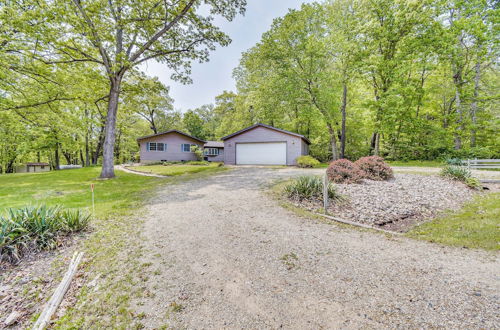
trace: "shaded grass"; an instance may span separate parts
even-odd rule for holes
[[[474,200],[466,204],[461,210],[455,211],[431,221],[416,227],[406,234],[410,237],[455,246],[471,248],[480,248],[490,250],[500,250],[500,193],[489,193],[489,194],[476,196]]]
[[[90,209],[91,199],[90,184],[95,183],[96,218],[91,221],[93,232],[84,240],[79,241],[74,248],[86,252],[80,268],[82,287],[75,292],[76,298],[75,303],[69,306],[64,316],[55,322],[54,328],[68,329],[83,328],[119,328],[139,328],[141,315],[134,313],[131,304],[132,300],[154,294],[147,290],[144,284],[154,273],[154,269],[146,267],[142,261],[142,255],[153,252],[145,250],[143,243],[146,238],[142,233],[143,217],[140,211],[146,200],[150,200],[160,187],[208,176],[222,168],[188,175],[165,178],[147,177],[116,170],[117,178],[110,180],[99,180],[100,167],[32,174],[17,174],[0,176],[0,210],[32,203],[44,203],[48,205],[62,205],[69,208],[80,207]],[[52,276],[57,283],[67,267],[67,260],[58,255],[52,263],[53,270]],[[38,298],[40,306],[52,292],[46,292]],[[91,286],[87,284],[97,278],[97,286]],[[31,316],[31,322],[35,321],[38,315]]]
[[[156,174],[168,176],[174,176],[181,175],[189,173],[197,173],[209,170],[212,170],[219,167],[221,163],[210,163],[206,165],[167,165],[169,166],[159,165],[135,166],[131,169],[133,170],[147,173],[151,173]]]

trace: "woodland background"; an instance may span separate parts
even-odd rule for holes
[[[312,141],[310,154],[322,161],[343,158],[354,160],[365,155],[376,154],[395,160],[428,160],[450,158],[500,158],[500,131],[499,16],[498,1],[458,0],[421,1],[411,0],[337,0],[308,4],[276,20],[255,46],[242,54],[240,65],[234,69],[237,91],[225,91],[216,97],[214,102],[195,109],[175,109],[167,86],[133,68],[122,82],[114,148],[115,163],[138,161],[138,137],[171,129],[179,129],[203,139],[213,140],[258,122],[303,134]],[[31,38],[26,42],[27,36],[37,34],[37,12],[11,1],[1,1],[0,7],[0,172],[12,172],[15,165],[28,161],[49,161],[54,168],[64,163],[89,166],[101,163],[109,92],[107,72],[91,61],[51,61],[44,46],[45,38]],[[68,49],[79,42],[78,38],[58,39]]]

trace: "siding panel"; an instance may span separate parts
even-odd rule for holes
[[[265,142],[287,142],[287,165],[296,165],[296,158],[303,154],[306,152],[303,148],[303,140],[299,137],[280,132],[260,126],[227,139],[224,142],[224,160],[225,164],[232,165],[236,165],[236,149],[235,145],[238,143]]]
[[[175,132],[172,132],[164,135],[148,138],[140,141],[140,162],[143,163],[165,160],[170,161],[190,161],[197,160],[196,155],[191,152],[181,152],[181,144],[194,144],[200,146],[200,142]],[[164,143],[167,144],[167,150],[162,152],[160,151],[147,151],[147,144],[150,142]]]

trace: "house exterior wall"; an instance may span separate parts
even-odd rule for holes
[[[42,169],[42,166],[34,166],[30,165],[29,168],[29,173],[49,172],[50,170],[50,165],[44,165]],[[15,172],[18,173],[28,173],[28,166],[26,165],[20,165],[15,168]]]
[[[299,137],[277,131],[260,126],[232,137],[225,140],[224,143],[224,163],[228,165],[236,165],[236,143],[248,143],[271,142],[286,142],[287,146],[287,165],[296,165],[296,158],[303,154],[308,150],[303,148],[303,140]]]
[[[222,148],[218,148],[219,150],[219,155],[215,156],[205,155],[204,158],[211,162],[224,162],[224,149]]]
[[[301,140],[301,155],[308,155],[309,153],[309,146],[302,138]]]
[[[164,160],[169,161],[193,161],[197,160],[196,155],[192,152],[184,152],[180,149],[182,144],[194,144],[203,147],[202,143],[196,140],[174,132],[172,132],[167,134],[143,139],[139,141],[140,147],[140,162],[144,163],[160,161]],[[147,151],[147,142],[165,143],[167,146],[167,151]]]

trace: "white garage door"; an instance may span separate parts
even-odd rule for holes
[[[236,164],[243,165],[286,165],[286,142],[280,142],[274,143],[236,143]]]

